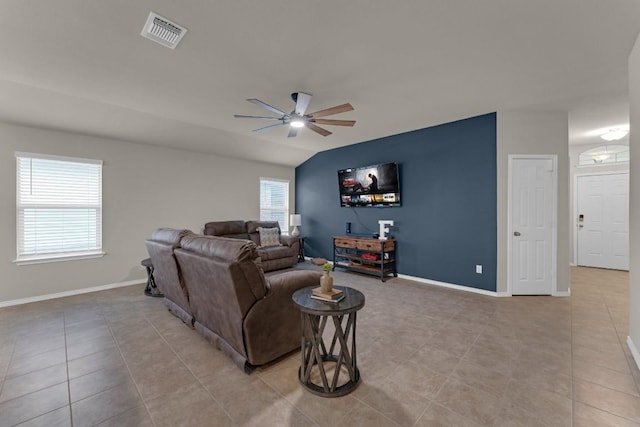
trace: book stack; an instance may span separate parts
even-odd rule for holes
[[[320,287],[312,289],[312,293],[311,298],[312,298],[324,301],[334,302],[338,302],[345,298],[343,291],[335,288],[330,291],[331,292],[326,293],[322,291]]]

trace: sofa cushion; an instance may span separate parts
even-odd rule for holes
[[[260,247],[266,247],[281,246],[279,228],[270,228],[260,227],[258,229],[260,237]]]
[[[279,246],[262,247],[258,248],[258,255],[261,257],[262,261],[265,261],[291,257],[291,249],[286,246],[281,245]]]
[[[209,222],[205,224],[204,234],[207,235],[219,236],[249,240],[249,237],[246,226],[244,221],[238,220],[228,221]]]
[[[269,228],[278,228],[279,230],[279,223],[276,221],[247,221],[246,226],[246,232],[250,234],[254,233],[258,233],[258,228],[262,227]]]

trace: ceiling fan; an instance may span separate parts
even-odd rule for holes
[[[295,92],[290,95],[295,104],[295,108],[291,113],[287,113],[257,99],[246,99],[250,102],[281,116],[279,117],[254,116],[244,115],[233,115],[237,118],[250,118],[268,120],[274,120],[280,122],[253,130],[258,133],[283,125],[290,125],[288,137],[296,137],[299,128],[306,127],[318,133],[323,136],[329,136],[331,132],[318,126],[318,124],[327,125],[350,126],[354,126],[355,120],[344,120],[322,119],[322,117],[341,113],[354,110],[354,108],[348,103],[307,114],[305,114],[307,108],[310,102],[312,95],[302,92]]]

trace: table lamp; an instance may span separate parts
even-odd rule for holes
[[[301,215],[299,214],[294,214],[290,215],[290,225],[294,227],[291,233],[291,236],[297,237],[301,234],[300,233],[298,229],[298,226],[301,226]]]

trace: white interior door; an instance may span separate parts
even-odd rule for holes
[[[556,177],[555,158],[551,156],[511,158],[510,176],[511,190],[509,205],[510,213],[510,234],[511,261],[510,266],[511,294],[516,295],[550,295],[554,292],[555,282],[555,264],[556,196]]]
[[[577,261],[577,265],[611,269],[629,270],[629,177],[628,173],[581,176],[578,177],[577,182]]]

